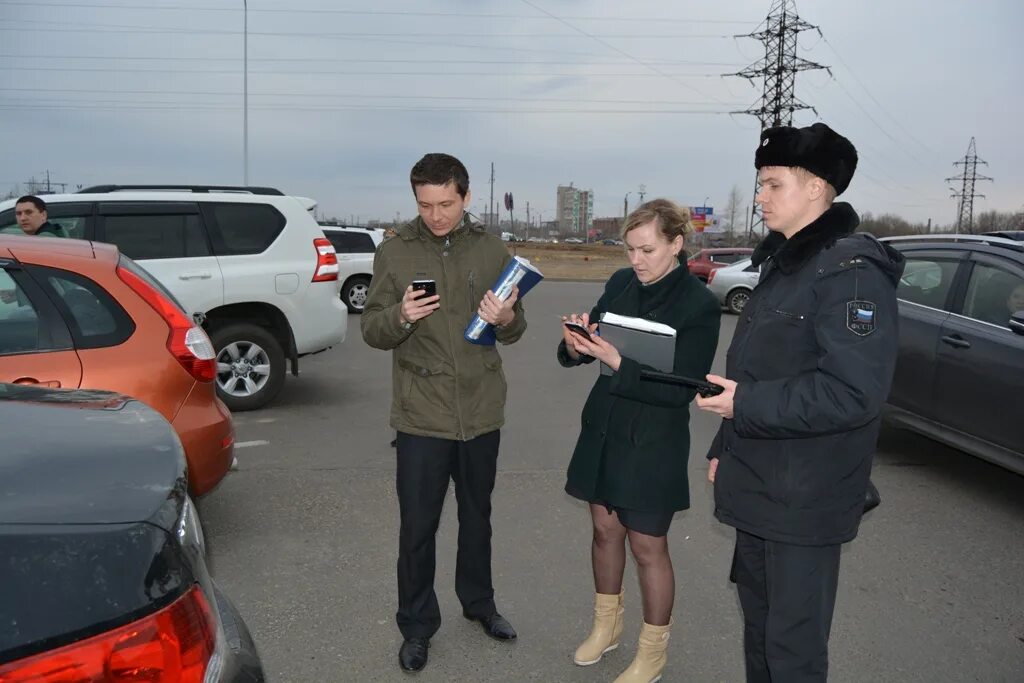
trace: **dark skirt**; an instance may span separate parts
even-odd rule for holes
[[[591,504],[603,506],[609,513],[615,512],[620,523],[629,530],[654,537],[662,537],[667,535],[675,512],[647,511],[641,511],[624,508],[610,504],[605,501],[595,500],[589,500],[584,496],[567,485],[565,491],[573,497]]]

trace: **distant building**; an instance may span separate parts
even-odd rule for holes
[[[479,218],[480,222],[485,226],[496,231],[501,222],[500,213],[496,212],[493,213],[486,211],[480,213]]]
[[[603,217],[593,219],[593,231],[605,238],[618,238],[621,231],[623,219],[620,217]]]
[[[593,191],[576,189],[571,183],[567,186],[557,186],[556,212],[559,231],[563,234],[587,234],[593,227]]]

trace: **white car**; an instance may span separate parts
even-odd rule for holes
[[[377,247],[384,241],[385,233],[383,229],[336,225],[321,224],[321,228],[336,250],[339,266],[340,297],[351,313],[361,313],[364,308],[369,287],[372,277],[374,257]]]
[[[45,195],[49,220],[64,227],[70,237],[111,243],[146,268],[206,328],[218,355],[218,394],[233,412],[260,408],[275,397],[283,383],[288,363],[294,376],[298,374],[298,358],[343,343],[347,332],[347,310],[339,298],[338,264],[335,250],[310,213],[315,206],[313,200],[285,195],[276,189],[259,187],[102,185],[85,189],[76,194]],[[0,231],[17,230],[13,199],[0,202]]]
[[[756,286],[760,276],[760,269],[751,264],[751,259],[747,258],[733,264],[710,270],[707,285],[708,289],[716,295],[721,304],[727,308],[731,313],[740,314],[749,300],[751,293]]]

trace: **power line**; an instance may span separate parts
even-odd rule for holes
[[[703,97],[709,97],[720,104],[725,104],[717,98],[708,95],[688,84],[680,81],[650,64],[643,61],[598,37],[576,26],[565,19],[557,16],[540,7],[529,0],[519,0],[524,4],[567,26],[577,32],[594,40],[600,44],[639,64],[660,74],[699,95]]]
[[[504,101],[521,102],[523,97],[495,97],[460,95],[456,96],[438,95],[434,96],[420,95],[398,95],[349,93],[251,92],[251,97],[277,97],[314,99],[321,98],[331,98],[352,99],[356,98],[404,100],[483,101]],[[106,89],[86,88],[80,89],[36,88],[6,88],[12,92],[94,94],[157,95],[191,95],[205,98],[216,97],[234,98],[241,94],[237,92],[211,91],[144,90],[128,89]],[[693,102],[674,100],[644,100],[640,102],[634,99],[589,99],[569,98],[531,98],[530,102],[555,103],[621,104],[640,106],[653,104],[664,105],[711,106],[707,101]]]
[[[75,21],[31,20],[12,20],[0,19],[4,23],[28,24],[39,26],[80,26],[94,28],[144,29],[157,31],[180,32],[193,32],[190,27],[179,27],[149,26],[143,27],[104,23],[86,23]],[[452,33],[426,32],[390,32],[382,33],[374,32],[354,31],[348,32],[331,33],[332,37],[355,37],[378,38],[413,37],[449,38],[461,38],[467,36],[465,31]],[[734,37],[730,34],[686,33],[674,33],[654,34],[647,32],[640,33],[593,34],[597,37],[615,39],[641,38],[688,39],[728,39]],[[492,33],[473,32],[473,37],[482,39],[499,38],[521,39],[526,38],[553,38],[558,39],[590,37],[569,33],[510,33],[506,32]]]
[[[843,83],[833,77],[832,82],[836,83],[843,92],[868,119],[872,124],[894,143],[894,146],[898,148],[914,161],[926,169],[927,165],[918,157],[912,153],[904,146],[900,140],[893,135],[881,124],[877,120],[843,84]]]
[[[447,78],[455,76],[507,76],[517,78],[581,77],[588,78],[663,78],[659,74],[639,73],[563,72],[523,72],[481,71],[467,72],[409,71],[299,71],[249,70],[249,74],[259,74],[275,76],[421,76],[440,78]],[[11,72],[26,71],[85,73],[171,74],[208,74],[212,76],[220,76],[224,75],[237,76],[242,73],[241,69],[228,70],[192,69],[94,69],[80,68],[64,69],[49,67],[27,67],[23,69],[10,70]],[[681,78],[718,78],[720,74],[676,74]]]
[[[250,105],[250,109],[266,111],[309,112],[356,111],[393,111],[528,114],[629,114],[662,115],[666,114],[727,115],[728,111],[677,109],[594,109],[572,108],[533,108],[471,107],[403,106],[361,105],[299,106],[288,103],[277,105]],[[100,104],[94,105],[77,103],[68,105],[54,104],[6,104],[0,101],[0,110],[103,110],[117,111],[128,110],[153,110],[178,115],[181,111],[204,110],[215,110],[237,112],[238,106],[198,103],[157,103],[152,106],[140,103],[127,102],[122,104]]]
[[[439,64],[475,64],[532,65],[631,66],[636,62],[630,61],[533,60],[510,59],[500,60],[431,59],[379,58],[324,58],[323,57],[285,57],[249,58],[249,62],[287,62],[368,63]],[[169,57],[162,57],[147,55],[66,55],[40,54],[36,55],[0,53],[0,58],[34,60],[92,60],[115,61],[199,61],[204,62],[219,61],[239,62],[244,61],[239,57],[177,56]],[[653,64],[683,66],[721,66],[728,67],[741,65],[725,62],[711,62],[680,60],[659,60],[647,62]]]
[[[456,12],[440,12],[389,10],[361,10],[302,8],[290,8],[284,9],[265,8],[261,9],[250,9],[249,12],[270,14],[285,13],[290,15],[301,14],[329,14],[367,16],[451,17],[494,19],[516,19],[537,20],[542,19],[534,15]],[[224,12],[237,13],[239,9],[232,7],[186,6],[180,5],[148,6],[113,4],[83,3],[45,3],[8,0],[2,4],[40,8],[51,7],[146,10],[183,10],[193,12]],[[663,23],[745,25],[753,22],[730,20],[699,20],[662,17],[630,17],[567,16],[566,19],[582,21],[607,21],[619,23],[630,22]]]
[[[249,74],[306,76],[311,75],[358,76],[428,76],[445,78],[458,76],[555,77],[612,78],[616,77],[639,78],[661,78],[661,74],[632,72],[602,72],[568,71],[558,72],[546,71],[540,72],[506,71],[414,71],[379,70],[375,71],[361,70],[295,70],[249,69]],[[159,68],[143,69],[124,68],[48,67],[33,66],[12,68],[9,73],[25,71],[76,73],[197,74],[238,76],[242,72],[241,68],[231,69],[163,69]],[[718,78],[720,73],[674,73],[675,76],[683,78]]]
[[[332,39],[355,42],[367,42],[379,44],[411,45],[465,49],[557,54],[591,57],[604,55],[592,53],[550,49],[456,43],[449,41],[434,41],[364,38],[347,34],[331,33],[248,31],[248,36],[277,37],[290,37]],[[240,31],[205,29],[140,27],[123,26],[118,28],[0,28],[0,32],[88,33],[93,34],[117,34],[196,35],[222,35],[243,37],[244,33]]]
[[[917,139],[912,132],[907,129],[896,117],[892,115],[872,93],[864,82],[857,76],[828,39],[823,37],[824,42],[853,79],[859,84],[865,93],[886,116],[897,125],[905,135],[916,143],[922,148],[930,152],[934,151],[924,143]]]

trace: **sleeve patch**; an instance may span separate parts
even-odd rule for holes
[[[849,330],[860,336],[866,336],[875,331],[876,325],[875,321],[876,307],[876,303],[864,300],[854,300],[847,303],[847,320],[846,325]]]

